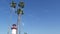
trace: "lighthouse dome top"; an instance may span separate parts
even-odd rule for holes
[[[11,25],[14,26],[16,26],[16,24]]]

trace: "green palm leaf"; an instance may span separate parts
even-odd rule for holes
[[[24,2],[20,2],[18,5],[19,7],[24,8]]]
[[[16,4],[13,0],[11,3],[11,7],[16,8]]]
[[[24,14],[23,11],[22,9],[21,11],[20,7],[18,10],[17,8],[17,13],[18,15],[21,14],[23,15]]]

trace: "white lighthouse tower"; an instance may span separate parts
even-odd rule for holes
[[[11,30],[12,28],[12,34],[17,34],[17,29],[16,24],[13,24]]]

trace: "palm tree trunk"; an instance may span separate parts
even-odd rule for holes
[[[19,34],[19,30],[20,20],[20,14],[18,15],[17,24],[17,34]]]

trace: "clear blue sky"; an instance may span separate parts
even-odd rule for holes
[[[24,14],[21,19],[21,23],[24,23],[24,26],[22,26],[22,32],[25,31],[23,32],[28,32],[28,34],[60,34],[60,0],[24,0],[25,3]],[[14,23],[16,23],[17,17],[16,15],[12,15],[12,19],[10,21],[10,11],[11,11],[9,3],[12,1],[10,0],[0,0],[0,34],[7,34],[8,28],[9,23],[11,25]],[[19,0],[14,0],[18,3]]]

